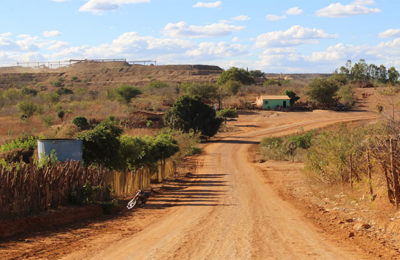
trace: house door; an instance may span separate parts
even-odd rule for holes
[[[286,108],[287,106],[287,101],[283,101],[283,108]]]

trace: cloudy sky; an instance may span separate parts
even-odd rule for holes
[[[227,69],[231,66],[246,67],[250,69],[260,69],[266,72],[330,72],[350,59],[354,61],[364,58],[369,63],[383,64],[400,68],[400,0],[335,0],[282,0],[278,1],[262,0],[232,0],[210,1],[172,0],[2,0],[0,10],[0,65],[15,65],[17,61],[52,61],[90,58],[125,58],[129,60],[157,60],[158,64],[215,64]]]

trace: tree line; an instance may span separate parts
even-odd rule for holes
[[[400,73],[393,66],[388,69],[383,65],[378,66],[374,64],[367,64],[365,59],[360,59],[359,62],[352,64],[352,60],[348,60],[345,65],[341,66],[340,68],[336,70],[336,74],[337,73],[346,75],[348,79],[355,81],[375,81],[381,83],[385,83],[383,84],[389,83],[393,85],[398,84],[399,82]]]

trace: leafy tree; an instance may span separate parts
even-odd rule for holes
[[[153,138],[151,148],[151,153],[154,157],[156,161],[160,161],[165,164],[165,160],[173,155],[179,151],[179,147],[177,143],[172,137],[171,135],[165,134],[159,134]]]
[[[229,69],[223,72],[222,72],[217,81],[217,85],[222,85],[228,81],[230,80],[237,81],[245,85],[249,85],[254,83],[255,82],[253,77],[252,77],[248,71],[234,67],[233,67]]]
[[[210,106],[201,102],[201,97],[180,96],[175,103],[171,109],[166,112],[164,119],[166,125],[173,129],[178,129],[188,133],[192,129],[196,132],[200,132],[206,136],[212,136],[216,134],[222,122],[222,119],[216,117],[216,111]]]
[[[311,101],[317,104],[317,105],[325,107],[333,105],[337,102],[336,96],[336,92],[337,92],[339,88],[337,84],[337,83],[334,82],[329,80],[317,78],[316,77],[309,85],[305,93],[309,97]]]
[[[329,76],[329,80],[334,82],[340,86],[346,85],[348,83],[348,79],[346,75],[344,74],[334,73],[330,78]]]
[[[388,71],[388,81],[393,85],[397,84],[399,81],[400,74],[396,69],[395,67],[391,67]]]
[[[385,66],[384,65],[380,65],[379,70],[379,77],[378,81],[382,83],[386,83],[387,81],[387,76],[388,78],[387,71],[387,70]]]
[[[253,79],[259,78],[263,78],[265,74],[265,73],[259,70],[251,70],[249,73],[251,77],[255,78]]]
[[[70,95],[74,93],[71,89],[65,88],[64,87],[60,87],[56,92],[59,96],[64,95]]]
[[[125,104],[129,104],[132,98],[134,98],[139,95],[143,92],[139,89],[138,88],[127,85],[122,85],[115,89],[115,92],[117,96],[118,101]]]
[[[113,169],[117,169],[121,168],[121,159],[120,152],[121,146],[119,138],[122,134],[123,130],[118,126],[116,121],[109,119],[107,119],[98,124],[94,129],[85,131],[78,135],[78,139],[83,140],[83,159],[85,164],[89,165],[94,164],[99,165],[103,165],[108,168]]]
[[[78,127],[79,129],[84,130],[89,128],[89,124],[87,119],[85,117],[81,116],[79,116],[75,117],[72,121],[72,123]]]
[[[53,104],[59,102],[60,98],[60,95],[54,92],[50,92],[46,94],[45,93],[44,98],[48,103]]]
[[[20,114],[20,118],[23,120],[28,119],[33,116],[34,113],[38,110],[38,106],[33,103],[32,101],[28,100],[24,101],[22,101],[17,104],[17,108]]]
[[[349,85],[345,85],[340,87],[337,93],[337,95],[341,103],[345,106],[349,108],[350,108],[353,106],[354,100],[354,93],[353,88]]]
[[[241,83],[237,81],[229,80],[223,86],[223,87],[227,94],[232,95],[236,95],[240,89],[241,87]]]
[[[215,85],[210,83],[194,84],[192,84],[194,83],[183,86],[183,87],[186,93],[187,94],[191,96],[198,96],[202,98],[203,99],[214,101],[218,100],[218,87]]]
[[[285,90],[283,93],[283,94],[288,96],[290,99],[290,105],[293,106],[300,98],[294,91],[290,90]]]

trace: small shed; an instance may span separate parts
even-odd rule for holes
[[[267,96],[261,96],[257,98],[256,102],[256,106],[259,108],[266,110],[275,110],[281,108],[285,108],[290,107],[290,98],[286,95],[269,95]]]
[[[78,161],[82,161],[83,145],[82,140],[68,139],[41,139],[37,141],[38,147],[38,151],[39,161],[43,157],[49,156],[54,152],[58,161],[62,162],[70,160]]]

